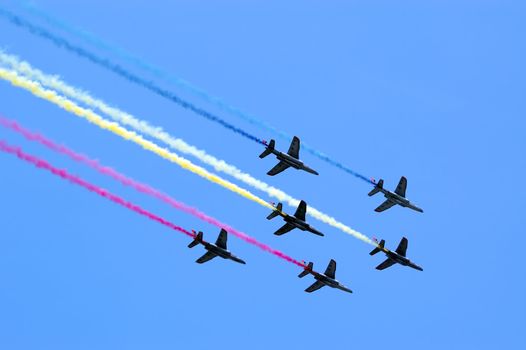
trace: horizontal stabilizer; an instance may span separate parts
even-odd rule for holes
[[[282,203],[278,203],[275,210],[270,214],[267,216],[267,220],[270,220],[280,215],[280,213],[282,210]]]
[[[261,158],[265,158],[267,156],[271,154],[275,147],[275,141],[273,140],[271,140],[269,144],[265,147],[268,147],[261,153],[259,157]]]
[[[370,255],[374,255],[384,249],[385,244],[385,240],[381,240],[377,247],[374,248],[370,253]]]
[[[194,239],[188,246],[188,248],[192,248],[194,247],[200,243],[202,243],[203,239],[203,232],[200,231],[194,238]]]
[[[384,182],[382,178],[381,180],[379,180],[378,184],[376,184],[374,188],[368,193],[368,196],[372,196],[378,193],[382,188],[383,190],[383,184]]]
[[[311,272],[312,272],[313,268],[313,264],[312,262],[308,262],[310,263],[305,267],[304,271],[303,271],[297,276],[300,278],[302,278],[306,276]]]

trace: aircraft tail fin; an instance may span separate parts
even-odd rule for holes
[[[203,232],[199,231],[199,233],[195,236],[193,241],[188,245],[188,248],[192,248],[199,244],[203,242]]]
[[[258,156],[261,158],[263,158],[271,154],[275,147],[275,140],[272,139],[266,147],[266,149]]]
[[[306,276],[310,273],[312,272],[313,268],[313,264],[312,262],[308,262],[310,263],[305,267],[304,271],[303,271],[297,276],[300,278],[302,278]]]
[[[370,255],[374,255],[381,251],[384,248],[385,244],[385,240],[381,240],[377,247],[374,248],[370,253]]]
[[[278,203],[275,210],[273,210],[273,212],[267,216],[267,220],[270,220],[278,216],[281,211],[282,211],[282,203]]]
[[[368,194],[368,196],[372,196],[378,193],[382,188],[383,190],[383,186],[384,180],[382,179],[380,179],[378,183],[375,186]]]

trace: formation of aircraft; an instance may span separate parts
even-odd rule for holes
[[[259,157],[264,158],[273,153],[280,162],[266,174],[273,176],[291,167],[317,175],[319,174],[299,160],[300,140],[296,135],[292,141],[287,153],[283,153],[275,149],[275,141],[271,140]],[[273,234],[280,236],[296,229],[307,231],[319,236],[325,235],[306,222],[307,203],[301,200],[293,216],[283,212],[283,203],[278,203],[267,217],[268,221],[280,215],[286,223]],[[226,229],[222,229],[214,245],[204,241],[202,232],[195,233],[194,239],[187,247],[192,248],[200,244],[204,246],[206,253],[195,261],[199,264],[204,263],[218,256],[245,265],[245,261],[234,255],[227,248],[227,233]],[[406,197],[407,179],[402,176],[394,192],[384,189],[384,179],[379,180],[367,195],[372,196],[380,192],[385,196],[386,200],[374,210],[377,212],[383,212],[396,204],[420,212],[424,211],[410,202]],[[353,291],[335,279],[336,269],[336,261],[331,259],[324,273],[316,272],[313,268],[313,263],[303,264],[303,271],[297,276],[302,278],[310,274],[314,277],[315,282],[304,290],[309,294],[325,286],[351,293]],[[371,256],[383,251],[387,259],[377,266],[376,270],[383,270],[397,264],[410,267],[423,272],[423,268],[414,263],[406,257],[408,242],[407,238],[403,237],[395,251],[385,248],[385,240],[381,240],[370,253]]]
[[[282,211],[282,203],[278,203],[278,204],[271,214],[267,215],[267,219],[270,220],[278,216],[282,216],[286,223],[273,234],[277,235],[282,235],[296,228],[297,228],[303,231],[307,231],[320,236],[324,236],[324,234],[319,231],[311,226],[306,222],[306,214],[307,206],[306,202],[302,200],[299,204],[294,216],[290,216]]]
[[[200,264],[201,264],[206,262],[218,256],[224,259],[228,259],[243,264],[247,264],[243,260],[232,254],[227,248],[227,232],[225,229],[221,229],[220,233],[217,239],[215,244],[210,243],[203,240],[203,232],[200,232],[195,235],[194,240],[187,247],[192,248],[200,244],[202,244],[207,252],[202,256],[195,261]]]
[[[266,145],[266,149],[260,154],[259,158],[264,158],[271,154],[275,154],[279,162],[276,166],[274,166],[271,170],[267,172],[268,175],[273,176],[280,173],[290,167],[292,167],[299,170],[303,170],[312,174],[319,175],[316,171],[306,166],[303,162],[299,160],[300,140],[298,137],[294,136],[288,151],[286,154],[279,151],[275,150],[275,140],[272,140]]]
[[[297,277],[302,278],[309,274],[313,274],[315,281],[312,285],[305,289],[305,292],[310,293],[319,289],[325,286],[329,286],[329,287],[338,289],[352,294],[352,290],[346,287],[335,279],[336,267],[336,260],[331,259],[328,266],[323,274],[313,271],[313,263],[311,262],[306,266],[304,270]]]
[[[405,197],[406,194],[407,180],[404,176],[402,176],[394,192],[392,192],[383,188],[384,179],[380,179],[373,189],[368,193],[368,196],[372,196],[378,193],[378,192],[382,192],[387,199],[379,206],[374,210],[377,212],[382,212],[390,208],[395,205],[399,205],[403,207],[406,207],[419,212],[423,213],[423,210],[413,204],[408,200]]]
[[[420,271],[423,271],[423,268],[417,265],[411,261],[406,257],[406,254],[408,243],[407,237],[403,237],[400,242],[395,252],[385,248],[385,240],[381,240],[377,247],[373,249],[370,253],[371,256],[376,254],[381,251],[385,253],[388,258],[375,268],[378,270],[383,270],[392,266],[397,263],[402,265],[407,266]]]

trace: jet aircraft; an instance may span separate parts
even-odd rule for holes
[[[306,202],[302,200],[299,205],[293,217],[287,214],[282,212],[282,203],[278,203],[278,204],[272,213],[267,216],[267,219],[270,220],[280,215],[282,216],[286,224],[284,225],[273,234],[278,235],[282,235],[296,228],[297,228],[303,231],[308,231],[315,234],[320,236],[324,236],[324,234],[314,228],[307,223],[305,218],[307,206]]]
[[[408,244],[408,241],[406,237],[403,237],[398,246],[395,252],[391,251],[385,247],[385,240],[381,240],[377,247],[372,250],[369,255],[374,255],[381,251],[385,253],[388,259],[386,260],[376,267],[377,270],[383,270],[397,263],[402,265],[407,266],[420,271],[423,271],[423,268],[410,261],[406,256],[406,252]]]
[[[311,262],[306,266],[304,270],[297,277],[302,278],[309,274],[313,275],[316,281],[311,285],[304,291],[310,293],[319,289],[324,286],[328,286],[330,287],[339,289],[352,294],[352,290],[346,287],[335,279],[336,265],[335,260],[331,259],[326,270],[323,274],[313,271],[313,263]]]
[[[382,212],[388,209],[397,204],[414,210],[422,213],[424,211],[413,204],[405,198],[407,183],[407,179],[403,176],[402,176],[394,193],[383,188],[383,179],[379,180],[379,181],[375,186],[367,195],[372,196],[381,191],[387,199],[379,206],[374,210],[377,212]]]
[[[267,174],[273,176],[280,173],[290,167],[308,172],[312,174],[319,175],[316,171],[303,164],[303,162],[299,160],[300,140],[298,137],[294,136],[288,151],[287,154],[275,150],[275,141],[271,140],[269,144],[266,147],[265,151],[262,152],[259,157],[263,158],[271,154],[275,154],[277,158],[280,162],[270,170]]]
[[[225,259],[229,259],[242,264],[247,264],[243,260],[237,257],[227,250],[227,230],[222,229],[217,239],[215,244],[210,243],[203,241],[203,234],[201,231],[195,236],[193,241],[187,247],[192,248],[201,243],[207,251],[203,256],[196,260],[197,263],[201,264],[210,260],[218,256]]]

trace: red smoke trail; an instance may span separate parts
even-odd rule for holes
[[[289,262],[296,264],[297,266],[304,267],[302,263],[285,254],[280,251],[258,241],[244,233],[237,230],[183,203],[179,202],[167,195],[149,186],[131,179],[108,167],[103,166],[96,161],[75,152],[62,145],[57,144],[41,135],[30,132],[15,122],[0,117],[0,125],[11,129],[21,134],[28,139],[38,142],[53,150],[66,155],[75,160],[86,164],[103,174],[110,176],[124,184],[132,187],[139,191],[157,198],[177,209],[195,216],[202,220],[221,228],[225,229],[230,233],[257,247]],[[62,176],[53,172],[50,164],[44,161],[26,154],[19,149],[8,146],[4,143],[2,144],[18,152],[7,151],[2,146],[2,150],[16,155],[23,160],[29,161],[39,167],[41,167],[32,160],[39,160],[51,168],[46,168],[56,175]],[[195,235],[175,225],[174,226],[178,228],[171,227],[193,237]],[[95,187],[77,177],[69,175],[91,186]],[[26,159],[20,156],[19,153],[31,158],[32,159]],[[139,207],[137,208],[145,212],[140,214],[148,216],[144,213],[150,214]],[[158,219],[153,220],[166,224],[158,220],[164,220],[153,215]],[[77,183],[78,184],[85,187],[84,185]],[[167,224],[172,224],[166,221]],[[107,197],[111,200],[114,199]],[[107,191],[101,190],[107,193]],[[119,197],[113,196],[119,199]],[[133,206],[133,204],[127,203]]]

